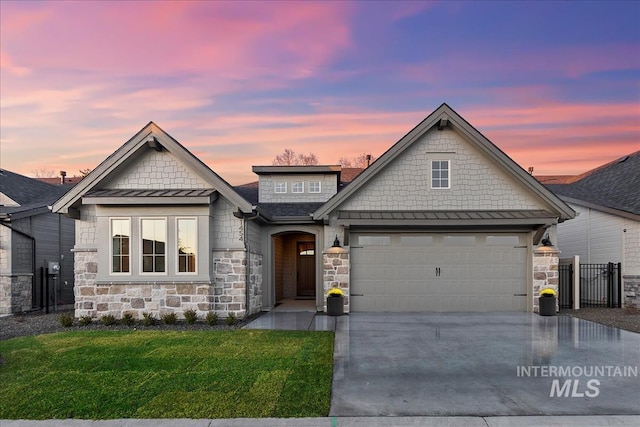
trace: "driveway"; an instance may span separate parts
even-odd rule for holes
[[[526,313],[374,313],[355,313],[337,318],[334,374],[330,415],[334,416],[507,415],[569,415],[640,414],[640,335],[568,316],[543,317]]]

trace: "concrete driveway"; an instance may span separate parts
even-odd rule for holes
[[[330,415],[336,416],[505,415],[571,415],[640,414],[640,335],[566,316],[546,317],[524,313],[408,313],[355,313],[337,318],[334,374]]]

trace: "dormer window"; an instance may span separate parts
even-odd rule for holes
[[[302,182],[293,182],[292,187],[292,193],[304,193],[304,183]]]
[[[275,193],[287,193],[287,183],[285,182],[279,181],[281,182],[275,182]]]
[[[318,181],[310,181],[308,185],[308,189],[309,193],[321,193],[321,183]]]

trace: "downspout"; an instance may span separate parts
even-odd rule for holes
[[[243,216],[244,222],[244,245],[246,257],[245,276],[245,317],[247,317],[250,310],[250,288],[251,266],[251,254],[249,245],[248,228],[248,221],[257,219],[261,215],[256,211],[252,216],[246,215]]]
[[[32,260],[32,308],[34,305],[35,292],[36,269],[36,241],[35,237],[14,228],[5,223],[0,221],[0,225],[2,225],[14,232],[18,234],[31,240],[32,244],[32,255],[33,253]]]

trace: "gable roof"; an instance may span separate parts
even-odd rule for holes
[[[35,179],[18,174],[4,169],[0,169],[0,192],[18,204],[18,206],[0,206],[0,216],[23,217],[50,211],[48,207],[56,200],[71,188],[67,186],[57,186],[48,184]]]
[[[640,150],[628,155],[579,175],[571,183],[563,184],[548,184],[547,187],[567,201],[601,210],[611,210],[620,215],[631,214],[637,217],[630,217],[637,220],[640,215]]]
[[[153,122],[150,122],[92,171],[70,191],[53,204],[54,212],[77,216],[74,210],[81,202],[82,197],[101,183],[106,181],[115,171],[134,155],[147,147],[154,149],[165,149],[196,172],[224,197],[243,212],[248,213],[252,211],[252,205],[235,191],[228,183],[192,154],[182,145]]]
[[[313,214],[315,219],[324,219],[341,204],[361,188],[372,178],[382,171],[398,157],[435,126],[440,128],[449,127],[461,135],[468,141],[494,161],[508,174],[523,185],[553,208],[560,222],[575,217],[575,212],[564,202],[541,184],[523,169],[450,107],[444,103],[410,131],[359,175],[341,192],[335,195]]]

